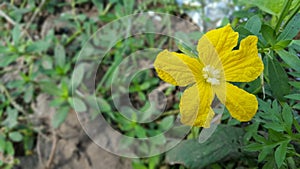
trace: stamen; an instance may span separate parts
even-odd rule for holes
[[[205,66],[202,70],[203,72],[203,76],[206,81],[207,82],[212,84],[213,85],[219,85],[220,83],[220,70],[216,69],[212,66],[210,65]]]

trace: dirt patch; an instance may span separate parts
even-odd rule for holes
[[[131,160],[127,158],[123,158],[112,154],[104,150],[94,143],[90,139],[85,133],[81,127],[81,126],[74,111],[70,111],[66,120],[58,129],[54,130],[48,124],[49,130],[53,131],[46,135],[40,133],[37,138],[36,148],[33,155],[29,156],[20,157],[20,164],[14,168],[18,169],[89,169],[122,169],[131,169]],[[36,116],[44,117],[45,121],[43,125],[45,125],[50,118],[45,117],[45,112],[50,116],[54,113],[55,109],[48,109],[48,111],[42,108],[47,104],[47,95],[38,97],[43,104],[38,102],[36,105],[37,106],[35,110],[38,112],[44,112]]]

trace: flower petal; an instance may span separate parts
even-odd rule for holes
[[[226,92],[223,90],[216,91],[216,93],[221,102],[224,104],[230,113],[232,117],[242,122],[246,121],[250,121],[256,113],[258,108],[258,102],[255,96],[233,85],[229,83],[226,83]],[[226,96],[226,100],[224,99]]]
[[[203,66],[196,58],[192,58],[184,54],[181,54],[173,52],[169,52],[168,50],[163,50],[165,51],[160,52],[157,57],[154,63],[154,66],[159,77],[166,82],[170,83],[177,86],[186,86],[195,82],[196,82],[197,78],[202,78],[201,71],[199,70],[202,70]]]
[[[212,30],[206,33],[199,41],[197,46],[197,50],[199,54],[204,51],[206,50],[207,46],[213,46],[216,52],[221,59],[226,53],[232,52],[230,51],[237,45],[238,39],[238,33],[233,31],[229,23],[227,26],[218,29]],[[199,55],[200,57],[202,56],[200,55]]]
[[[210,123],[213,117],[214,117],[214,113],[211,107],[211,105],[214,95],[212,90],[211,85],[210,85],[206,83],[198,83],[186,89],[183,94],[180,101],[180,105],[181,121],[182,123],[187,125],[194,126],[209,128],[210,127]]]
[[[264,68],[263,61],[262,63],[261,57],[260,59],[258,55],[257,42],[258,40],[256,36],[248,36],[248,37],[241,41],[240,48],[241,49],[233,51],[225,57],[222,58],[222,62],[225,74],[225,77],[226,81],[239,82],[249,82],[255,80],[262,72]]]
[[[199,40],[198,45],[198,52],[199,58],[203,64],[204,63],[205,65],[209,65],[220,69],[221,67],[221,61],[219,57],[218,52],[217,53],[216,49],[209,39],[204,36]]]

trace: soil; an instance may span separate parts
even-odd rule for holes
[[[106,151],[101,148],[93,142],[91,140],[84,132],[78,120],[76,113],[72,110],[69,112],[65,122],[57,129],[52,128],[50,122],[55,112],[54,108],[49,107],[50,96],[46,94],[40,94],[37,98],[35,103],[31,105],[34,111],[32,123],[36,126],[41,126],[40,131],[37,136],[35,147],[33,155],[16,157],[20,160],[20,164],[13,168],[18,169],[105,169],[128,169],[132,168],[130,159],[117,156]]]

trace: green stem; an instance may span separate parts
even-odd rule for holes
[[[103,15],[103,16],[107,14],[107,13],[110,9],[112,5],[110,2],[105,8],[103,12],[100,14]]]
[[[284,6],[283,10],[281,12],[279,19],[275,28],[275,32],[277,33],[278,32],[281,25],[284,19],[288,13],[289,11],[289,9],[292,3],[292,0],[286,0]]]
[[[284,23],[283,28],[287,27],[286,26],[297,13],[299,12],[300,8],[300,1],[299,1],[295,8],[291,13],[292,13],[288,18],[286,22]]]
[[[81,28],[81,24],[77,16],[76,11],[76,6],[75,8],[76,4],[76,1],[74,0],[71,1],[71,5],[72,11],[71,9],[72,13],[73,17],[74,15],[74,20],[76,24],[77,28],[78,26],[80,30]]]
[[[12,97],[7,89],[4,85],[0,83],[0,91],[2,90],[5,94],[12,106],[17,110],[25,115],[26,115],[26,113],[22,107],[17,103],[16,102]]]
[[[172,110],[170,111],[165,112],[160,116],[166,116],[175,115],[179,114],[179,110]]]
[[[207,26],[208,27],[205,21],[205,13],[204,8],[205,10],[206,2],[204,0],[200,0],[201,8],[202,8],[201,13],[201,19],[204,21],[202,27],[203,25],[203,32],[207,32],[208,31],[207,28],[208,30]]]
[[[76,31],[70,38],[69,37],[66,43],[63,45],[67,46],[77,38],[82,32],[81,28],[80,30]]]
[[[191,130],[192,134],[192,138],[194,139],[198,139],[197,138],[196,128],[194,127],[193,126]]]
[[[257,88],[251,93],[255,95],[259,93],[262,89],[261,85],[260,87]]]
[[[258,51],[260,53],[269,53],[271,49],[272,48],[259,48]]]

